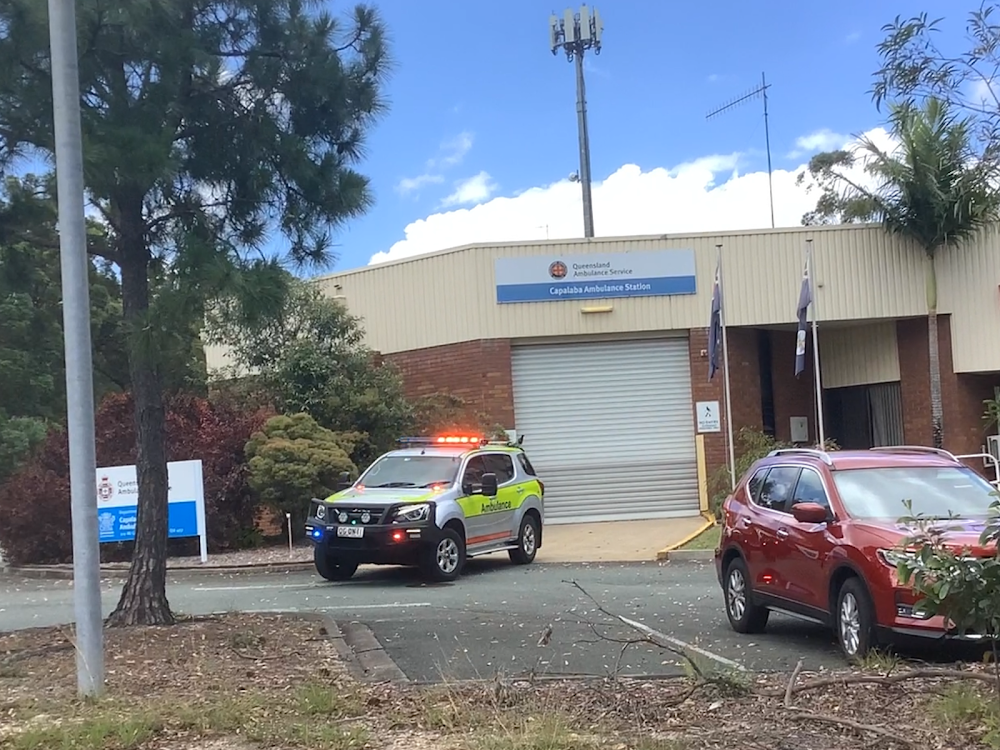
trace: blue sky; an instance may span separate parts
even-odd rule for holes
[[[823,131],[846,136],[876,127],[881,122],[868,93],[878,61],[874,46],[884,37],[880,28],[897,14],[945,16],[949,36],[958,39],[971,6],[938,0],[886,4],[853,0],[835,3],[748,2],[679,3],[644,0],[610,0],[596,5],[604,19],[604,50],[586,64],[593,180],[599,182],[629,163],[646,172],[725,154],[711,168],[713,184],[695,178],[692,190],[708,191],[734,176],[766,169],[761,102],[751,102],[708,122],[705,113],[758,85],[762,70],[771,84],[769,103],[774,168],[793,170],[807,160],[796,140]],[[357,267],[406,238],[408,225],[434,215],[431,221],[410,228],[417,241],[397,245],[390,258],[470,241],[527,239],[528,228],[506,233],[500,210],[480,210],[482,222],[462,210],[496,196],[513,196],[530,188],[550,186],[578,168],[574,72],[564,55],[553,56],[548,47],[547,25],[550,12],[576,6],[528,0],[491,3],[466,0],[382,0],[377,3],[391,31],[397,67],[388,88],[392,109],[371,135],[364,171],[372,177],[377,203],[372,211],[341,235],[339,270]],[[582,236],[579,202],[565,207],[549,203],[535,211],[539,236]],[[596,235],[633,228],[602,209],[595,191]],[[465,187],[466,205],[445,202],[462,183],[483,173],[489,174]],[[765,196],[754,217],[743,221],[769,226]],[[562,202],[578,201],[579,187],[565,184]],[[697,231],[712,228],[708,216],[699,224],[664,228]],[[427,180],[421,188],[403,193],[399,187],[424,175]],[[812,146],[831,147],[836,141],[814,136]]]

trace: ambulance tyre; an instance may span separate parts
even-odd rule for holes
[[[424,550],[420,562],[420,566],[423,576],[435,582],[448,582],[455,581],[462,574],[466,560],[466,547],[464,538],[456,529],[449,526],[444,528],[436,543],[428,545]]]
[[[527,565],[533,562],[537,553],[537,542],[539,534],[539,526],[538,521],[534,514],[529,512],[522,520],[517,541],[517,548],[509,550],[510,561],[518,565]]]
[[[314,561],[316,569],[320,576],[330,582],[345,581],[353,577],[358,567],[358,563],[339,562],[334,558],[328,552],[317,545],[314,549]]]

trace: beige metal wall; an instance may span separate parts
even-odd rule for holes
[[[480,338],[511,338],[656,330],[682,330],[707,326],[716,260],[716,243],[723,243],[726,321],[733,326],[794,323],[807,239],[813,237],[818,313],[824,320],[857,320],[919,315],[925,312],[924,277],[918,254],[874,226],[769,230],[721,234],[520,243],[497,246],[472,246],[374,266],[324,277],[318,280],[328,294],[343,295],[351,312],[364,318],[369,346],[387,353]],[[543,255],[550,256],[688,247],[696,251],[697,295],[610,300],[614,312],[584,315],[580,308],[602,305],[600,300],[506,304],[496,304],[493,261],[498,257]]]
[[[900,367],[897,342],[896,325],[894,321],[879,321],[869,323],[836,327],[823,325],[819,329],[821,377],[824,388],[835,388],[896,381],[900,381]]]
[[[327,294],[343,298],[352,313],[363,318],[369,347],[388,353],[482,338],[536,338],[554,336],[609,335],[698,328],[707,326],[718,242],[723,244],[726,322],[735,326],[794,324],[807,238],[813,240],[818,314],[821,321],[856,322],[926,315],[925,256],[917,248],[875,226],[850,226],[802,227],[717,234],[619,238],[469,246],[330,275],[316,279]],[[499,257],[543,255],[547,256],[686,247],[695,250],[698,294],[684,296],[510,304],[496,304],[493,261]],[[939,313],[952,315],[953,362],[958,372],[1000,370],[1000,348],[995,341],[1000,325],[1000,237],[994,233],[962,248],[942,251],[938,261]],[[831,366],[832,383],[899,371],[873,342],[869,352],[874,361]],[[612,305],[611,313],[583,314],[580,308]],[[207,353],[210,367],[225,355],[212,347]],[[831,352],[841,340],[832,334]],[[858,370],[871,367],[871,375]]]

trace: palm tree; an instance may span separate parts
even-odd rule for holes
[[[943,249],[959,247],[1000,216],[1000,193],[998,189],[998,163],[991,158],[979,158],[973,150],[972,119],[952,116],[948,103],[929,97],[922,107],[901,104],[891,108],[891,130],[900,145],[889,154],[864,135],[858,139],[861,147],[854,152],[842,151],[819,154],[810,161],[809,172],[822,190],[816,209],[803,217],[803,224],[842,222],[880,222],[888,232],[908,238],[925,252],[930,386],[933,446],[943,447],[943,423],[937,313],[938,305],[935,259]],[[848,176],[847,171],[861,163],[865,179]]]

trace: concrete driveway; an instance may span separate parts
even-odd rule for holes
[[[537,555],[538,562],[557,563],[602,562],[629,562],[656,561],[659,551],[684,541],[704,527],[706,522],[702,516],[685,518],[597,523],[545,525],[543,544]]]

